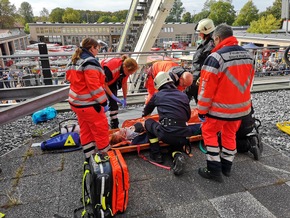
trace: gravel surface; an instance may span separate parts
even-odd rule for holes
[[[259,129],[261,134],[263,143],[269,144],[271,146],[280,151],[285,151],[286,156],[290,156],[290,135],[282,132],[276,126],[276,122],[290,121],[290,90],[282,90],[280,91],[276,91],[260,93],[255,93],[252,95],[255,112],[255,117],[261,120],[262,124],[261,128]],[[75,114],[72,112],[61,112],[63,113],[58,113],[56,118],[47,122],[38,124],[37,125],[32,122],[31,116],[27,116],[6,125],[0,126],[0,156],[4,155],[10,151],[26,143],[31,143],[33,137],[35,137],[58,130],[58,125],[60,121],[70,118],[75,118]]]

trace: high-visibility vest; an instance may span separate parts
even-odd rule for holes
[[[254,69],[252,57],[247,51],[238,45],[226,46],[213,53],[206,59],[201,71],[201,75],[198,99],[198,112],[201,114],[207,114],[210,116],[223,119],[236,120],[250,113],[251,109],[251,95],[250,91],[254,74]]]

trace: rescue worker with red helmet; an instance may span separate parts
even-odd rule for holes
[[[104,59],[100,62],[103,68],[106,76],[106,80],[105,89],[109,100],[110,122],[111,129],[116,129],[119,125],[119,121],[117,116],[119,107],[118,108],[118,103],[122,104],[123,107],[126,107],[127,89],[127,81],[130,75],[136,72],[138,68],[137,62],[132,58],[128,57],[124,55],[120,58],[112,58]],[[117,91],[122,88],[123,96],[123,101],[117,97]]]
[[[214,41],[212,37],[212,34],[215,28],[215,26],[212,20],[208,18],[206,18],[199,21],[196,27],[196,31],[198,32],[200,38],[202,39],[202,43],[198,46],[196,51],[194,55],[193,56],[192,67],[193,77],[194,75],[193,81],[191,86],[187,88],[186,93],[191,101],[192,97],[194,99],[197,104],[198,98],[197,100],[198,92],[198,80],[200,76],[200,72],[203,64],[205,60],[211,52],[215,45],[214,46]]]
[[[230,177],[232,164],[236,150],[236,133],[240,126],[242,119],[251,113],[251,95],[250,91],[254,75],[254,68],[252,56],[247,50],[238,45],[238,41],[233,35],[233,31],[231,27],[225,24],[219,24],[216,28],[213,34],[214,41],[216,45],[209,57],[205,61],[201,71],[200,82],[198,96],[198,103],[197,107],[199,116],[204,121],[202,125],[202,135],[207,151],[207,167],[199,169],[198,173],[204,178],[213,180],[219,182],[223,182],[222,174]],[[218,133],[221,132],[221,148],[218,142]]]
[[[148,93],[148,95],[146,98],[145,104],[147,104],[153,95],[158,91],[155,87],[153,82],[155,77],[156,77],[159,72],[165,72],[170,73],[170,76],[174,82],[176,86],[180,91],[184,91],[187,87],[191,85],[193,80],[193,77],[191,73],[186,71],[183,67],[179,66],[179,64],[173,61],[158,61],[154,63],[153,64],[149,69],[146,85],[145,85],[147,89]]]
[[[146,119],[144,124],[150,143],[150,158],[157,163],[162,163],[163,161],[160,149],[159,140],[160,140],[170,145],[172,152],[173,161],[174,165],[172,169],[175,175],[179,175],[183,173],[185,165],[185,158],[182,152],[182,148],[187,142],[186,137],[193,135],[196,129],[192,130],[193,127],[187,126],[187,122],[190,118],[191,112],[189,101],[185,93],[178,90],[177,89],[168,73],[164,72],[159,72],[154,80],[155,88],[159,91],[152,96],[152,97],[145,107],[142,116],[145,117],[151,114],[156,106],[159,117],[159,122],[157,122],[151,118]]]
[[[109,130],[108,123],[104,108],[107,104],[107,97],[104,89],[105,79],[105,74],[100,64],[95,57],[98,54],[99,44],[94,38],[86,38],[81,42],[81,47],[76,49],[68,66],[66,72],[66,78],[70,83],[69,97],[68,100],[71,106],[71,109],[76,113],[80,127],[80,138],[82,146],[86,159],[88,160],[90,156],[98,151],[104,152],[110,149],[109,140]]]

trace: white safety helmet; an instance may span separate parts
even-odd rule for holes
[[[206,35],[214,31],[215,30],[215,26],[212,20],[208,18],[207,18],[200,20],[198,23],[197,28],[196,26],[196,31],[200,32],[201,33],[206,34]]]
[[[154,85],[155,89],[156,89],[160,90],[158,89],[163,86],[163,85],[168,83],[173,82],[173,81],[170,76],[169,73],[163,72],[165,71],[160,71],[154,79]]]

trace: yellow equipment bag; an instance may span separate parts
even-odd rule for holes
[[[279,129],[284,132],[288,134],[289,136],[290,134],[290,121],[283,121],[285,122],[280,122],[276,123],[276,125],[278,128]]]

